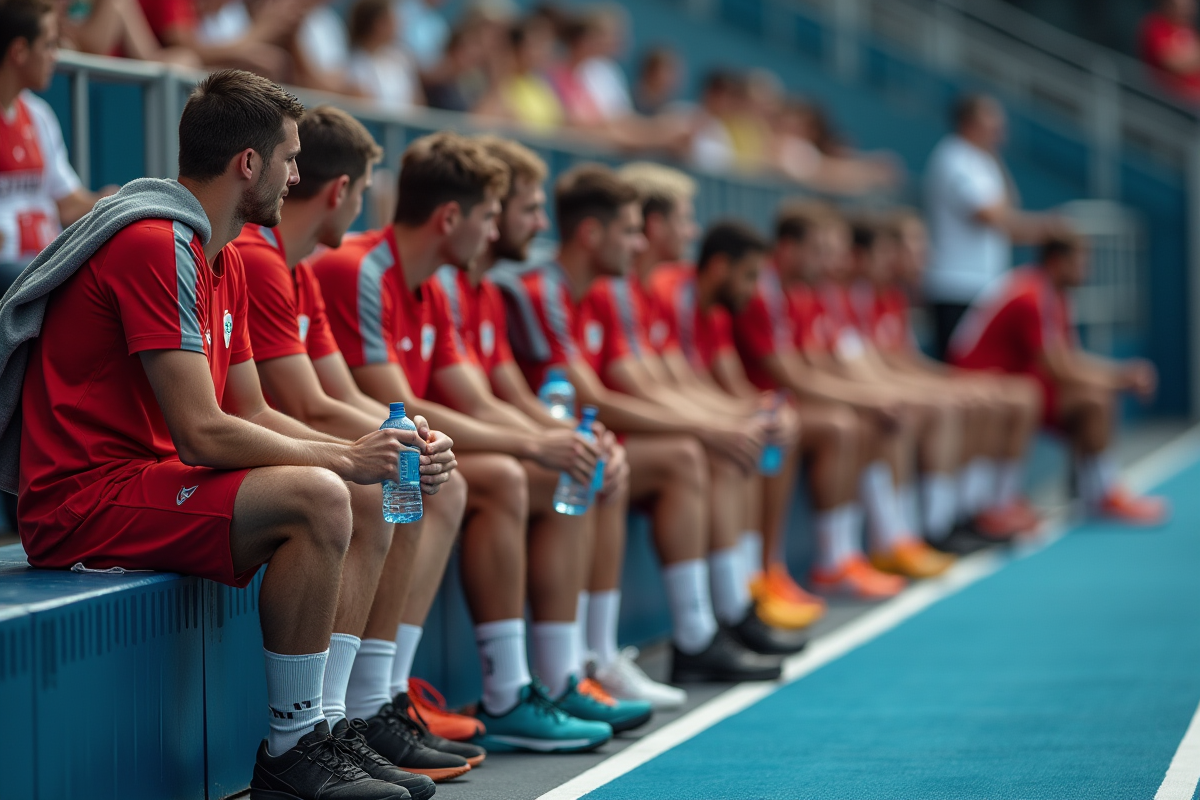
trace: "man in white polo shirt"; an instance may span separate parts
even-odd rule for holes
[[[1011,242],[1038,244],[1045,238],[1050,216],[1021,213],[1017,208],[1019,199],[998,154],[1005,140],[1006,120],[1002,106],[993,98],[983,95],[967,95],[956,101],[952,115],[955,130],[940,142],[931,155],[926,176],[926,197],[933,256],[926,278],[925,294],[932,307],[937,356],[942,358],[951,335],[969,304],[991,281],[1011,266]]]

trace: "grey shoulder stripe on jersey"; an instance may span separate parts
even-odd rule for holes
[[[505,303],[509,343],[518,359],[538,363],[544,362],[550,358],[551,348],[540,325],[531,299],[525,289],[520,277],[527,269],[510,268],[507,263],[489,270],[487,277],[500,291]]]
[[[190,245],[195,234],[191,228],[177,220],[173,225],[177,288],[177,303],[181,338],[180,349],[203,353],[204,347],[200,322],[196,307],[197,302],[196,285],[198,276],[195,257]]]
[[[382,241],[363,258],[358,275],[358,296],[359,330],[363,345],[363,355],[366,364],[386,363],[387,359],[386,335],[382,325],[382,276],[394,264],[388,241]]]
[[[447,297],[451,313],[456,330],[462,330],[464,323],[462,311],[462,300],[458,290],[457,271],[452,265],[444,265],[436,271],[435,275],[442,287]]]
[[[635,308],[629,283],[633,278],[625,277],[612,279],[611,284],[613,295],[616,302],[618,318],[631,351],[635,357],[641,357],[639,339],[636,334],[637,324],[635,317]]]
[[[277,235],[273,229],[262,226],[258,226],[258,230],[263,239],[274,249],[279,249],[279,244]]]
[[[569,328],[567,311],[562,303],[561,297],[564,280],[560,268],[555,265],[545,267],[547,289],[542,299],[543,309],[548,326],[567,354],[573,357],[575,353],[574,339]]]

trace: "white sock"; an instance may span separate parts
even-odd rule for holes
[[[360,638],[349,634],[335,633],[331,637],[329,652],[326,664],[322,687],[322,699],[323,713],[331,728],[340,720],[346,717],[347,705],[347,691],[351,673],[361,644]]]
[[[846,558],[855,557],[862,557],[864,552],[863,543],[864,509],[860,503],[850,503],[843,507],[841,523],[841,546]]]
[[[818,512],[814,520],[817,549],[816,557],[818,568],[824,571],[836,571],[842,564],[847,556],[844,545],[845,533],[843,517],[846,506],[841,506],[831,510]]]
[[[971,481],[972,475],[969,462],[958,469],[954,476],[955,486],[955,494],[956,522],[969,522],[974,516],[971,507]]]
[[[685,653],[697,653],[707,648],[715,635],[718,627],[713,611],[710,593],[707,561],[701,559],[694,559],[666,566],[663,570],[673,622],[673,640],[677,647]]]
[[[423,628],[416,626],[402,623],[398,627],[395,641],[396,645],[396,655],[393,663],[389,689],[389,694],[393,697],[402,692],[407,692],[409,688],[409,680],[416,653],[423,634]]]
[[[586,639],[588,648],[595,656],[598,665],[603,666],[611,663],[618,657],[618,628],[621,594],[619,589],[591,593],[587,610],[587,616],[580,618],[581,627],[586,626]]]
[[[580,636],[578,622],[534,622],[532,626],[533,660],[534,671],[553,700],[565,695],[570,677],[578,675],[577,669],[581,659],[579,652]]]
[[[590,593],[585,590],[578,594],[575,619],[577,623],[579,662],[576,667],[576,674],[583,678],[587,673],[587,663],[589,656],[588,627],[588,616],[592,597]]]
[[[526,632],[524,619],[508,619],[475,626],[475,634],[481,665],[483,669],[483,704],[487,712],[497,715],[505,714],[517,704],[521,689],[531,683],[526,652]]]
[[[268,753],[277,756],[292,748],[323,719],[322,686],[329,651],[304,655],[284,655],[264,650],[268,704],[271,712],[268,735]]]
[[[921,483],[923,521],[922,529],[927,537],[934,541],[944,541],[953,528],[956,514],[956,480],[951,475],[943,473],[932,473],[922,476]]]
[[[999,508],[1006,508],[1013,505],[1017,500],[1020,494],[1023,474],[1023,463],[1021,459],[1008,459],[1001,463],[998,469],[997,488],[992,507]]]
[[[970,462],[969,469],[971,470],[969,503],[972,514],[977,514],[988,508],[997,490],[997,468],[994,459],[983,457],[977,457]]]
[[[761,532],[752,530],[742,531],[739,537],[739,546],[742,552],[742,556],[748,570],[748,576],[753,578],[763,571],[764,560],[763,556],[764,540]]]
[[[1094,508],[1100,505],[1116,485],[1118,471],[1115,461],[1107,451],[1094,456],[1084,456],[1079,458],[1077,467],[1080,493],[1083,501],[1088,508]]]
[[[882,552],[890,552],[897,543],[910,534],[905,528],[897,499],[897,495],[890,466],[881,460],[874,462],[866,467],[860,480],[860,493],[866,509],[872,547]]]
[[[349,680],[349,686],[346,698],[346,713],[349,718],[369,719],[377,714],[384,705],[391,702],[392,696],[389,692],[392,672],[397,652],[396,642],[378,639],[364,639],[360,647]]]
[[[915,532],[921,529],[921,520],[918,499],[917,486],[911,482],[901,487],[898,492],[898,501],[904,526],[906,530]]]
[[[735,625],[743,620],[750,606],[749,580],[746,570],[742,552],[738,546],[711,552],[708,557],[713,607],[716,616],[719,621],[728,625]]]

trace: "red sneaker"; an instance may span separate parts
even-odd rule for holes
[[[908,585],[905,578],[887,574],[873,567],[859,554],[846,560],[835,570],[813,569],[810,581],[814,589],[825,594],[838,594],[850,596],[865,600],[880,600],[892,597],[900,593]]]
[[[477,736],[483,736],[486,731],[484,724],[474,717],[456,714],[448,710],[446,700],[437,690],[424,680],[416,678],[409,678],[409,697],[429,731],[434,734],[453,741],[467,741]]]
[[[1110,491],[1108,495],[1100,504],[1096,511],[1100,517],[1141,527],[1153,527],[1165,524],[1170,515],[1164,498],[1139,496],[1119,487]]]

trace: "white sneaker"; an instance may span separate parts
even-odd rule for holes
[[[654,710],[671,710],[679,708],[686,702],[687,695],[684,690],[657,682],[648,677],[636,662],[638,650],[632,647],[627,647],[621,651],[613,662],[607,665],[596,667],[594,677],[606,691],[616,698],[624,700],[637,700],[650,702]]]

